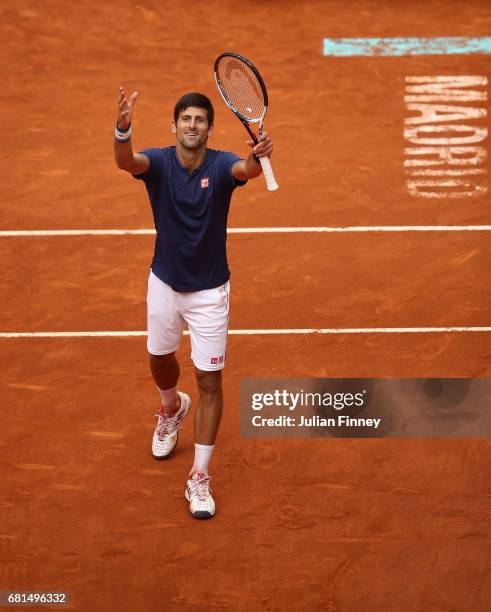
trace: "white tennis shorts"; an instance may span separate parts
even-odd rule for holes
[[[225,364],[229,314],[229,282],[216,288],[194,292],[180,293],[175,291],[150,271],[148,282],[147,305],[147,318],[148,332],[147,349],[151,355],[163,355],[175,352],[178,348],[182,335],[187,323],[191,340],[191,358],[198,369],[206,371],[221,370]]]

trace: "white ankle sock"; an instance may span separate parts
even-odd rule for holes
[[[193,467],[191,471],[191,474],[199,472],[203,473],[207,475],[208,473],[208,465],[215,445],[203,445],[195,443],[195,457]]]
[[[158,388],[160,395],[161,395],[163,411],[166,415],[174,413],[178,409],[178,405],[176,406],[176,401],[179,397],[177,393],[177,386],[174,386],[173,388],[165,390]]]

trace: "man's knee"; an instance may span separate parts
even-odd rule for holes
[[[150,362],[157,362],[163,364],[169,363],[173,361],[175,358],[175,352],[170,353],[162,355],[156,355],[149,353],[148,352],[149,358]]]
[[[221,392],[221,370],[215,371],[205,371],[195,368],[197,383],[200,393],[211,394],[215,394]]]

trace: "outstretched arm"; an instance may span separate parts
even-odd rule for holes
[[[232,168],[232,174],[235,179],[242,181],[254,178],[260,175],[262,171],[260,163],[254,159],[253,153],[257,158],[264,157],[269,157],[273,151],[273,145],[271,139],[265,131],[259,137],[257,146],[252,139],[246,142],[252,149],[251,154],[244,160],[240,160],[235,163]]]
[[[131,140],[131,121],[134,108],[139,92],[133,92],[129,101],[126,98],[124,88],[120,86],[119,97],[119,109],[116,127],[119,134],[115,136],[114,146],[115,158],[117,166],[121,169],[136,175],[145,173],[148,169],[149,165],[149,161],[146,156],[133,152]]]

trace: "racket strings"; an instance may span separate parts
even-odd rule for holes
[[[265,104],[263,92],[260,84],[255,74],[245,63],[234,57],[227,56],[220,59],[217,69],[217,73],[221,89],[225,96],[240,114],[249,120],[256,121],[261,118],[264,110]]]

